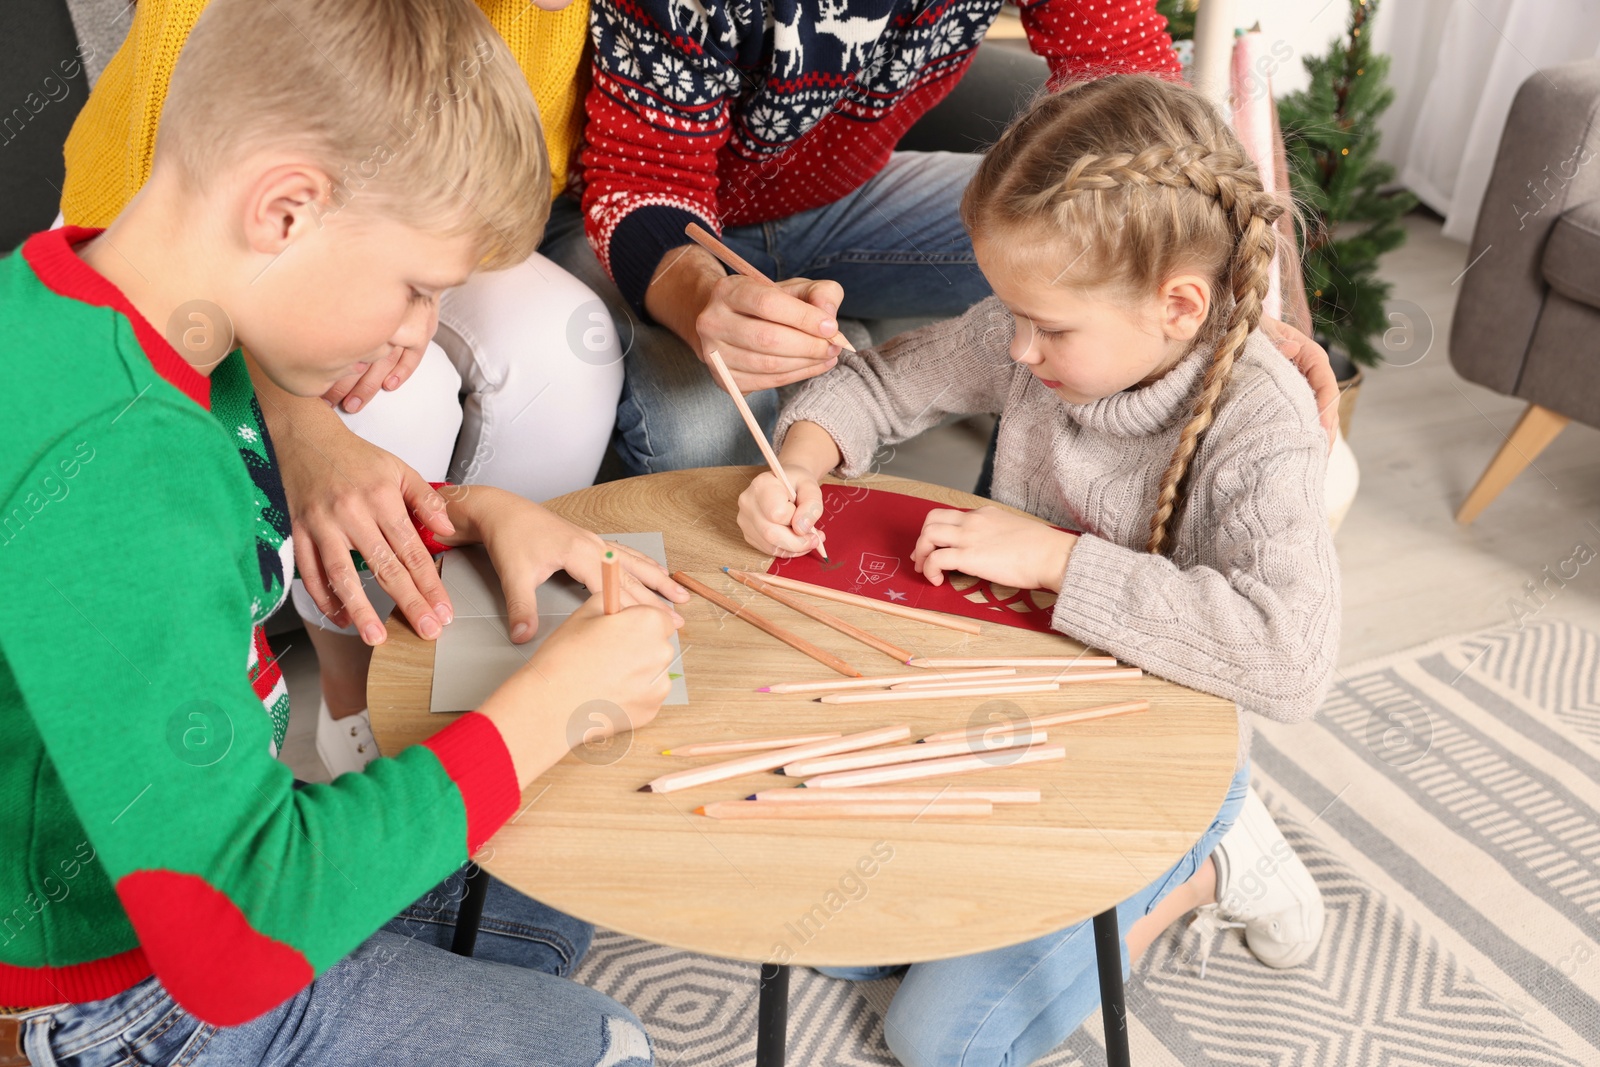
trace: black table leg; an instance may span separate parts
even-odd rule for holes
[[[760,971],[756,1067],[784,1067],[786,1058],[786,1044],[788,1013],[788,993],[790,969],[787,965],[763,964]]]
[[[458,908],[458,914],[450,950],[457,955],[472,956],[489,885],[489,876],[481,866],[471,863],[466,876],[464,893]]]
[[[1106,911],[1096,915],[1093,921],[1108,1067],[1130,1067],[1120,936],[1116,908],[1114,906]]]

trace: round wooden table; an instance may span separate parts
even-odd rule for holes
[[[602,757],[583,751],[569,755],[527,789],[520,813],[492,838],[479,860],[495,876],[544,903],[606,928],[683,950],[764,963],[763,1020],[777,1026],[786,965],[871,965],[921,962],[1016,944],[1098,915],[1096,935],[1117,947],[1114,905],[1156,879],[1205,832],[1221,805],[1234,771],[1238,727],[1232,703],[1157,678],[1072,685],[1057,693],[851,706],[753,691],[772,682],[829,678],[829,669],[695,596],[681,611],[687,622],[679,634],[690,703],[671,707]],[[966,725],[990,700],[1033,713],[1148,699],[1149,712],[1052,729],[1049,741],[1067,746],[1067,759],[948,779],[950,784],[1037,787],[1041,804],[997,806],[991,818],[961,822],[724,822],[692,814],[696,805],[793,783],[768,773],[669,794],[640,794],[637,787],[666,772],[709,762],[660,754],[684,743],[908,723],[913,737]],[[771,562],[744,542],[735,522],[737,498],[757,468],[716,468],[639,477],[583,489],[549,502],[551,510],[598,532],[663,531],[669,562],[872,675],[901,671],[888,657],[750,591],[719,572],[723,566],[763,571]],[[373,732],[388,755],[426,739],[454,717],[428,713],[434,650],[396,614],[372,661],[368,692]],[[1073,654],[1083,647],[1062,636],[987,623],[977,637],[844,604],[817,604],[922,656]],[[966,508],[987,502],[970,494],[897,478],[873,475],[859,483]],[[1120,953],[1110,962],[1101,956],[1109,1034],[1122,1030]],[[781,1062],[782,1027],[763,1036],[769,1062]]]

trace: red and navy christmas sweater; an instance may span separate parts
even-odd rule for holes
[[[614,0],[592,0],[593,71],[580,176],[588,237],[624,296],[643,315],[643,294],[663,254],[684,244],[685,224],[696,221],[710,229],[768,221],[837,201],[878,173],[907,129],[954,87],[1001,8],[1001,0]],[[1048,60],[1054,81],[1138,71],[1176,75],[1179,70],[1164,20],[1150,0],[1023,0],[1018,5],[1031,49]]]

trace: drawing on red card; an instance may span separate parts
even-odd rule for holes
[[[880,584],[895,576],[899,569],[900,561],[899,557],[867,552],[861,554],[859,577],[862,584],[873,585]]]
[[[1050,631],[1056,593],[1043,590],[1023,590],[1001,586],[964,574],[950,573],[943,584],[935,587],[917,571],[910,558],[928,512],[944,505],[914,497],[856,485],[844,486],[823,486],[824,511],[816,526],[825,533],[832,566],[824,566],[816,555],[774,561],[768,572],[823,586],[894,602],[1042,632]]]

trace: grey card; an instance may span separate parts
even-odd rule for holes
[[[564,572],[557,572],[537,589],[538,627],[533,639],[519,646],[511,643],[503,592],[486,550],[477,545],[446,552],[441,575],[454,609],[454,618],[437,640],[430,707],[430,712],[455,712],[475,709],[534,654],[544,638],[590,597],[586,588]],[[603,535],[605,539],[629,547],[666,565],[663,535],[658,532]],[[680,705],[689,702],[680,660],[675,659],[671,671],[671,689],[665,705]],[[676,634],[671,637],[675,652],[681,653]]]

